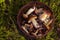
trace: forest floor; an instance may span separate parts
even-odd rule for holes
[[[18,27],[17,24],[17,15],[19,11],[20,8],[24,5],[32,1],[33,0],[0,0],[0,40],[26,40],[24,36],[20,34],[17,28]],[[54,29],[46,35],[47,36],[41,39],[36,39],[39,40],[60,40],[60,33],[59,35],[60,31],[60,0],[36,0],[43,3],[44,3],[50,7],[54,14],[55,18],[54,27],[53,25]]]

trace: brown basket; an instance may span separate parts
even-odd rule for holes
[[[23,34],[28,38],[34,38],[32,39],[38,38],[35,36],[30,35],[23,30],[21,24],[22,20],[21,17],[22,19],[22,14],[26,12],[26,10],[27,10],[33,6],[41,7],[46,9],[49,10],[50,14],[51,12],[51,18],[54,20],[53,12],[51,10],[48,6],[40,2],[34,1],[35,2],[31,2],[25,5],[20,9],[18,14],[17,17],[17,22],[19,30],[22,31]],[[49,31],[45,33],[42,37],[38,37],[39,38],[41,38],[47,35],[47,33],[53,29],[53,22],[50,24],[51,28],[52,29],[48,30]]]

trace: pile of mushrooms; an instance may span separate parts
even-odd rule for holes
[[[31,35],[37,36],[40,37],[43,35],[47,32],[47,30],[49,30],[50,29],[50,26],[49,25],[52,23],[53,19],[50,18],[51,15],[51,13],[48,12],[47,11],[46,9],[43,8],[40,8],[38,9],[37,7],[34,6],[34,7],[29,9],[26,13],[22,15],[24,19],[28,19],[27,23],[24,23],[24,25],[22,25],[23,30],[27,33]],[[37,23],[40,22],[41,24]],[[25,21],[25,20],[23,22]],[[43,32],[42,31],[43,31]],[[45,32],[44,31],[45,31]],[[43,33],[44,32],[44,33]]]

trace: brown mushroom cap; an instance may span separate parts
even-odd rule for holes
[[[48,19],[51,15],[52,14],[48,12],[48,14],[45,10],[44,12],[40,17],[40,18],[43,22],[48,16]]]
[[[36,19],[37,17],[38,16],[34,15],[30,17],[28,23],[30,23],[32,19]]]

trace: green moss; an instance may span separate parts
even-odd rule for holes
[[[6,0],[0,0],[0,3],[4,2]]]

